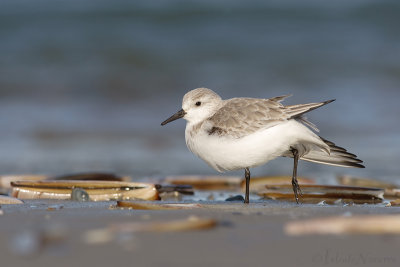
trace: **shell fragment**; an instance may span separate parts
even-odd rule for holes
[[[159,196],[154,184],[108,181],[79,181],[59,180],[57,181],[38,181],[34,182],[30,181],[19,181],[11,183],[13,187],[12,192],[12,196],[24,199],[70,199],[73,188],[82,188],[89,196],[90,200],[95,201],[124,200],[136,199],[149,200],[158,200]]]

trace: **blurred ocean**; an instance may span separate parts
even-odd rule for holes
[[[328,180],[343,173],[396,181],[400,173],[400,108],[398,102],[400,98],[400,1],[310,1],[225,1],[221,0],[185,1],[172,0],[146,1],[123,1],[75,0],[61,1],[39,0],[1,0],[0,7],[0,173],[34,173],[57,174],[86,171],[107,171],[139,177],[172,174],[215,174],[213,170],[186,149],[184,138],[184,120],[161,127],[160,122],[179,109],[183,94],[190,89],[204,86],[213,89],[224,98],[239,96],[266,98],[289,93],[295,95],[284,103],[291,104],[319,101],[336,98],[336,102],[307,115],[321,130],[320,135],[356,154],[365,161],[366,169],[346,169],[301,162],[298,173]],[[253,174],[291,174],[292,160],[279,159],[253,170]]]

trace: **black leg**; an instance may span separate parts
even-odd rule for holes
[[[245,172],[246,186],[246,190],[244,203],[247,204],[249,203],[249,194],[250,178],[250,173],[249,168],[245,168]]]
[[[302,194],[302,193],[299,185],[297,179],[297,169],[299,157],[298,152],[299,151],[293,148],[292,147],[292,151],[294,158],[294,163],[293,170],[292,183],[294,194],[297,204],[299,204],[299,195],[301,198]]]

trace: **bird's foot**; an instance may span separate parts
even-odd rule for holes
[[[298,183],[297,179],[294,179],[293,178],[292,183],[294,194],[297,204],[299,204],[299,197],[302,198],[302,192]]]

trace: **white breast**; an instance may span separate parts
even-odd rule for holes
[[[290,120],[270,128],[258,131],[242,138],[234,138],[227,136],[210,135],[203,129],[199,129],[188,123],[186,127],[185,135],[187,147],[196,155],[205,161],[213,168],[220,172],[231,170],[235,170],[262,165],[275,158],[283,155],[298,144],[316,146],[325,145],[322,140],[304,125],[294,120]]]

